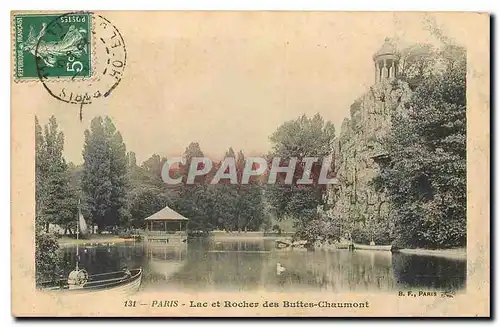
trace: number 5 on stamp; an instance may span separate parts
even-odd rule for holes
[[[92,15],[88,13],[72,13],[68,14],[30,14],[14,15],[15,42],[14,75],[17,80],[30,79],[42,79],[47,80],[68,77],[66,78],[90,77],[92,73],[92,53],[91,49],[92,25]]]

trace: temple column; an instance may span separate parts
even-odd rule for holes
[[[391,67],[391,78],[395,78],[395,62],[393,59]]]
[[[377,65],[378,69],[377,67],[378,77],[378,81],[379,83],[382,79],[382,71],[383,67],[382,66],[382,62],[380,61],[378,61]]]
[[[384,69],[383,73],[384,75],[384,79],[387,79],[389,74],[389,73],[388,69],[389,70],[387,66],[387,62],[385,58],[384,61]]]
[[[377,83],[380,82],[380,61],[377,61]]]
[[[379,82],[378,81],[379,70],[378,69],[378,65],[377,61],[374,61],[375,67],[375,83]]]

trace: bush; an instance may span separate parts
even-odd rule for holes
[[[355,243],[365,244],[369,244],[373,240],[376,245],[388,245],[392,243],[393,239],[391,233],[391,229],[387,220],[383,220],[370,224],[359,224],[355,226],[352,232],[352,238]]]
[[[308,223],[304,225],[298,230],[296,234],[296,238],[309,241],[308,243],[312,244],[317,241],[328,241],[326,240],[336,241],[340,240],[341,231],[340,227],[335,220],[327,218],[323,218],[321,219],[313,220]]]
[[[407,247],[446,248],[465,246],[467,232],[466,209],[467,205],[466,142],[467,109],[466,88],[466,49],[448,44],[439,55],[444,65],[440,71],[422,77],[414,90],[406,112],[394,112],[391,118],[392,127],[384,143],[385,149],[390,156],[390,163],[380,171],[377,183],[385,191],[394,209],[393,222],[398,245]]]
[[[37,285],[42,282],[55,279],[58,275],[60,264],[58,238],[52,234],[37,231],[35,237],[35,258],[36,280]]]

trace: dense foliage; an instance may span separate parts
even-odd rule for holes
[[[183,215],[190,218],[190,229],[206,231],[216,229],[231,231],[254,231],[260,229],[265,216],[263,192],[263,186],[257,182],[244,185],[240,183],[245,162],[245,158],[242,150],[236,155],[231,147],[225,154],[225,158],[235,158],[235,167],[238,178],[238,184],[230,184],[228,179],[221,179],[219,184],[209,184],[216,172],[221,166],[221,162],[214,163],[210,172],[205,176],[196,179],[194,184],[181,184],[179,198],[173,204],[174,208]],[[191,143],[186,149],[184,154],[185,164],[180,166],[178,173],[186,181],[189,166],[193,157],[202,157],[203,153],[198,143]]]
[[[396,113],[392,119],[392,128],[385,143],[392,162],[382,170],[376,182],[389,196],[394,209],[392,219],[394,223],[397,245],[404,246],[439,248],[464,246],[466,242],[466,59],[464,50],[455,46],[447,46],[439,56],[441,69],[430,72],[416,87],[407,111]]]
[[[35,116],[35,197],[36,201],[35,232],[35,266],[37,283],[53,278],[57,271],[59,263],[57,237],[49,232],[49,224],[57,224],[64,228],[69,229],[74,223],[74,218],[76,214],[76,192],[70,183],[70,176],[67,165],[62,155],[64,144],[64,134],[60,132],[55,118],[51,117],[43,130]]]
[[[278,218],[292,217],[300,228],[317,217],[318,206],[323,205],[326,186],[317,183],[323,159],[331,155],[335,133],[334,125],[330,121],[325,122],[320,115],[316,114],[313,118],[309,118],[304,115],[294,120],[286,122],[277,128],[270,138],[273,145],[273,149],[269,156],[270,163],[273,157],[279,157],[285,161],[291,158],[297,158],[299,163],[306,157],[311,157],[319,159],[312,167],[310,178],[315,182],[309,185],[303,185],[296,183],[303,176],[304,166],[299,164],[296,167],[291,184],[279,183],[284,178],[284,174],[278,177],[278,182],[274,185],[269,185],[266,189],[267,198]]]
[[[106,226],[127,225],[130,218],[129,214],[127,197],[128,187],[127,161],[126,148],[121,135],[116,129],[113,123],[109,117],[95,117],[91,122],[90,130],[85,130],[85,142],[83,150],[83,157],[84,161],[82,179],[82,189],[85,196],[86,211],[90,219],[90,223],[97,225],[99,231],[102,231]]]
[[[36,283],[38,284],[45,281],[49,281],[54,279],[58,276],[60,261],[58,240],[56,235],[47,233],[37,226],[35,233],[35,257]]]
[[[70,174],[67,163],[63,157],[64,137],[63,133],[58,130],[58,126],[54,115],[49,120],[48,124],[44,126],[43,132],[37,118],[35,116],[35,150],[36,154],[35,165],[35,179],[36,183],[35,188],[37,221],[44,226],[45,232],[48,232],[49,224],[56,224],[66,229],[71,228],[74,224],[74,218],[76,214],[77,195],[76,190],[70,183]]]
[[[340,241],[344,235],[342,235],[343,227],[339,219],[332,219],[328,217],[319,217],[316,219],[312,220],[306,224],[303,225],[297,232],[295,236],[300,239],[305,240],[312,244],[317,241],[324,242]]]

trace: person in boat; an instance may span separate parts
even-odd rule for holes
[[[87,282],[89,278],[89,276],[86,270],[84,269],[80,269],[77,267],[76,269],[70,272],[67,282],[70,289],[72,289],[83,288],[84,286]]]

